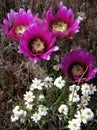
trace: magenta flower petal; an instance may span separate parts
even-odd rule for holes
[[[94,68],[95,63],[94,56],[87,51],[80,49],[78,50],[76,50],[71,52],[67,55],[64,56],[63,62],[64,63],[60,64],[60,67],[65,75],[72,81],[74,82],[78,82],[79,80],[83,81],[87,81],[95,77],[95,76],[97,72],[97,68]]]
[[[13,40],[19,41],[20,39],[23,35],[26,29],[30,26],[31,26],[32,23],[38,21],[38,15],[37,13],[34,17],[32,14],[30,10],[26,11],[28,12],[23,11],[25,10],[21,8],[20,7],[19,12],[15,12],[15,11],[11,9],[10,11],[11,12],[7,14],[8,19],[6,19],[3,21],[3,25],[1,25],[1,27],[4,31],[6,35],[7,35]]]
[[[25,56],[29,58],[29,59],[34,61],[35,63],[41,59],[49,60],[50,58],[50,56],[53,52],[58,50],[59,49],[58,47],[54,45],[56,40],[56,39],[51,32],[47,29],[43,23],[42,24],[40,23],[33,23],[35,24],[31,24],[33,25],[25,31],[24,35],[20,41],[20,45],[18,46],[19,50],[19,52],[23,54]]]
[[[49,25],[47,26],[50,26],[54,20],[53,12],[51,8],[49,11],[45,13],[45,18],[47,21]]]
[[[59,8],[57,12],[56,13],[55,15],[51,9],[46,12],[45,15],[45,19],[47,20],[48,26],[52,32],[56,37],[61,39],[64,38],[69,38],[73,36],[73,35],[79,31],[80,27],[79,25],[82,20],[79,18],[78,17],[75,21],[74,16],[74,14],[72,10],[73,9],[67,9],[67,8],[62,2],[62,0],[59,4]]]

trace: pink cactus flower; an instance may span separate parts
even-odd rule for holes
[[[50,58],[51,53],[58,50],[59,48],[56,46],[54,44],[56,40],[56,39],[52,34],[45,26],[42,22],[42,24],[37,23],[33,23],[31,27],[26,30],[23,37],[22,38],[20,42],[20,45],[18,46],[19,50],[19,52],[23,54],[25,56],[29,58],[29,59],[34,61],[35,63],[41,59],[49,60]]]
[[[62,0],[59,4],[59,8],[57,12],[55,13],[57,14],[54,14],[52,9],[49,9],[45,14],[45,18],[47,21],[49,27],[53,33],[56,37],[61,39],[66,38],[70,38],[76,33],[79,31],[80,27],[79,25],[82,20],[81,16],[80,18],[79,16],[75,21],[74,16],[74,14],[72,10],[73,9],[67,9],[67,8],[62,2]]]
[[[1,27],[4,31],[7,36],[8,36],[13,40],[19,41],[20,39],[23,35],[27,27],[29,27],[32,23],[38,19],[38,15],[37,13],[34,17],[32,14],[30,10],[26,11],[28,12],[23,11],[25,10],[21,8],[20,7],[19,12],[15,12],[15,11],[11,9],[10,11],[11,12],[7,14],[8,19],[6,19],[3,21],[3,25],[1,25]]]
[[[95,68],[94,64],[95,66],[95,63],[94,56],[87,51],[80,49],[70,52],[68,55],[65,55],[62,63],[60,66],[60,67],[65,75],[72,81],[74,82],[83,81],[88,81],[93,78],[94,78],[97,72],[97,68]]]

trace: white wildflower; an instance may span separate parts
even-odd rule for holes
[[[80,101],[80,98],[76,91],[73,93],[69,94],[69,101],[73,102],[77,102]]]
[[[36,123],[41,119],[41,115],[39,113],[35,112],[31,117],[32,120]]]
[[[54,85],[59,88],[62,89],[64,87],[65,83],[65,82],[66,81],[62,80],[62,76],[58,77],[57,77],[54,82]]]
[[[42,100],[46,98],[45,97],[44,95],[39,95],[38,100]]]
[[[52,87],[53,83],[53,78],[48,76],[44,79],[44,85],[46,88],[51,87]]]
[[[53,68],[54,70],[59,71],[59,66],[58,65],[54,65]]]
[[[17,116],[13,114],[11,116],[11,122],[15,122],[15,121],[19,120],[19,116]]]
[[[81,128],[80,129],[81,124],[79,120],[77,119],[72,119],[72,120],[67,123],[69,123],[68,128],[71,130],[80,130]]]
[[[32,80],[33,84],[35,85],[35,89],[42,90],[42,86],[44,86],[44,82],[43,84],[40,79],[34,78],[34,80]]]
[[[93,93],[96,92],[97,90],[96,86],[92,84],[91,83],[90,88],[89,94],[91,95],[95,94]]]
[[[89,94],[90,90],[90,85],[86,83],[84,83],[83,85],[82,83],[81,90],[83,95],[88,94]]]
[[[26,94],[24,94],[24,100],[28,102],[33,102],[33,99],[36,97],[32,94],[34,93],[30,91],[26,91]]]
[[[22,111],[19,106],[15,106],[15,108],[13,110],[14,115],[18,117],[23,113],[23,109]]]
[[[22,115],[20,117],[20,122],[23,123],[25,122],[27,113],[26,111],[23,111]]]
[[[83,112],[83,109],[79,110],[81,111],[77,111],[77,114],[74,116],[78,119],[80,120],[78,121],[85,123],[83,124],[87,123],[86,117],[85,116]]]
[[[89,95],[85,94],[86,95],[81,96],[81,103],[84,104],[88,105],[88,101],[89,102],[91,97]]]
[[[48,108],[43,105],[39,105],[38,110],[38,111],[41,116],[46,116],[47,114],[47,112]]]
[[[58,110],[59,112],[65,114],[63,115],[67,115],[68,111],[68,109],[67,105],[63,104],[58,108]]]
[[[35,83],[34,85],[33,82],[30,86],[30,90],[33,91],[35,89],[36,89]]]
[[[25,102],[26,108],[27,110],[31,111],[33,106],[33,103],[31,102]]]
[[[13,108],[13,113],[14,113],[20,109],[20,106],[15,106],[14,110]]]
[[[84,108],[83,113],[85,116],[87,121],[91,121],[93,119],[94,115],[94,114],[90,108]]]

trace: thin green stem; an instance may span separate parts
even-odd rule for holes
[[[78,82],[78,86],[80,84],[81,80],[86,73],[88,69],[88,65],[86,69],[84,72],[81,76]]]
[[[73,93],[72,94],[72,98],[70,108],[70,118],[71,120],[72,112],[73,100],[74,94],[76,90],[76,88],[75,86]],[[81,81],[81,80],[87,71],[88,69],[88,65],[85,71],[84,71],[79,80],[77,85],[79,85]]]

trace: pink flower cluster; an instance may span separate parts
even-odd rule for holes
[[[11,12],[7,14],[8,19],[6,19],[3,21],[3,25],[1,25],[1,27],[4,31],[7,36],[11,38],[11,39],[19,42],[18,48],[20,53],[27,57],[31,60],[34,60],[35,63],[41,59],[49,60],[52,53],[53,52],[58,50],[59,49],[58,46],[55,45],[56,39],[57,38],[63,39],[64,38],[69,38],[79,31],[79,25],[81,21],[81,19],[80,18],[74,19],[74,14],[72,10],[73,9],[67,9],[67,8],[64,4],[63,6],[62,0],[59,4],[59,8],[55,15],[52,9],[50,9],[46,12],[45,12],[43,20],[38,17],[38,14],[33,15],[31,11],[29,9],[26,13],[21,7],[19,10],[19,12],[15,12],[15,11],[11,9],[10,11]]]

